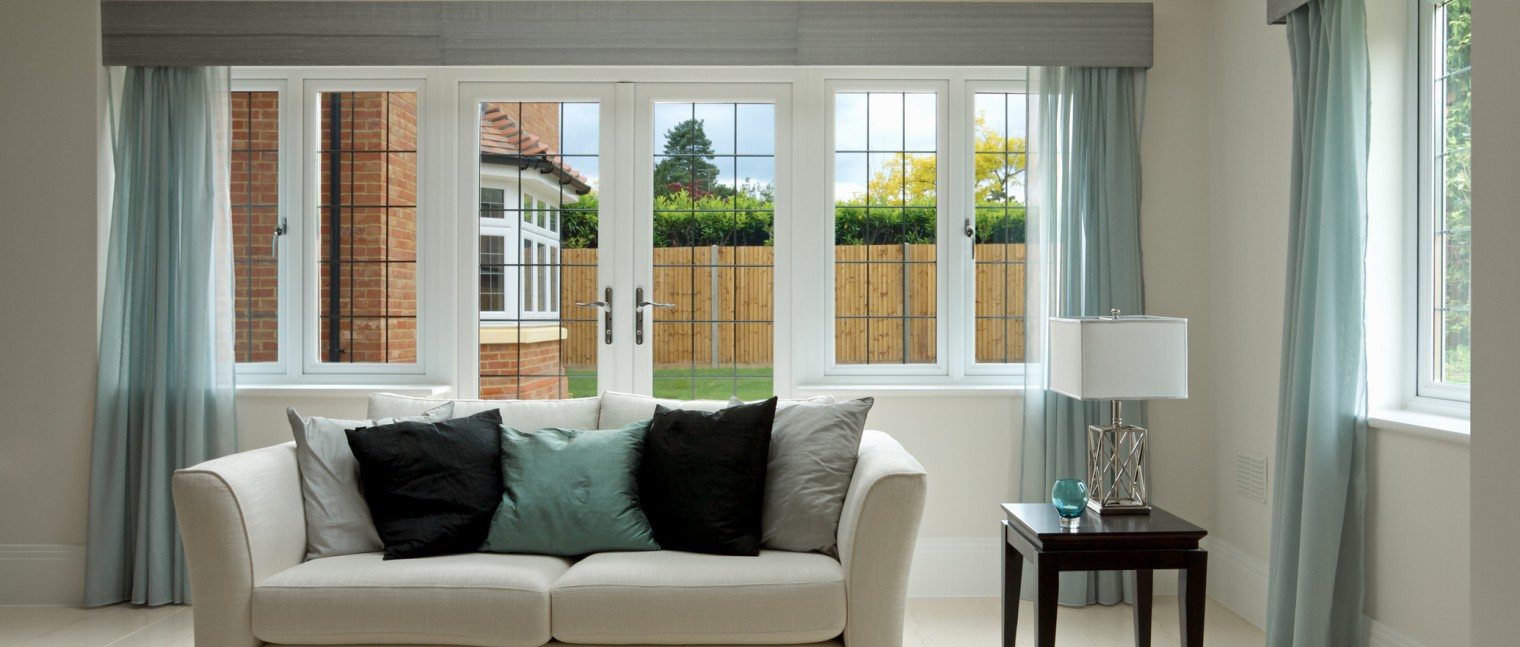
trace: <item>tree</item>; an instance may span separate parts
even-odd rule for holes
[[[715,157],[711,141],[705,134],[703,121],[695,118],[684,121],[674,126],[665,133],[664,155],[673,156],[663,160],[655,167],[653,176],[656,196],[664,196],[683,191],[699,198],[716,192],[716,182],[720,169],[710,161]]]
[[[977,206],[1018,205],[1023,203],[1016,198],[1015,188],[1024,186],[1027,175],[1027,155],[1019,151],[1027,151],[1025,138],[1001,136],[986,124],[980,115],[977,119],[977,138],[975,144],[976,200]]]
[[[1443,70],[1446,74],[1444,104],[1444,150],[1450,153],[1444,159],[1444,190],[1444,211],[1435,215],[1437,228],[1445,230],[1445,264],[1441,269],[1444,281],[1442,293],[1436,296],[1446,305],[1459,307],[1445,313],[1443,380],[1458,383],[1470,383],[1471,313],[1459,308],[1470,305],[1471,271],[1471,73],[1471,0],[1456,0],[1446,6],[1446,41]]]
[[[1026,144],[1023,138],[1002,136],[986,125],[983,116],[976,119],[977,137],[975,143],[975,170],[976,202],[978,206],[1021,206],[1014,189],[1024,185],[1027,174],[1027,157],[1023,152]],[[850,205],[891,206],[933,206],[935,199],[937,160],[933,155],[906,154],[889,159],[873,172],[865,195],[857,195],[850,200]]]
[[[888,160],[873,172],[865,192],[837,205],[835,211],[836,245],[865,244],[929,243],[934,241],[937,168],[937,159],[931,155],[905,154]],[[976,221],[977,243],[1020,243],[1024,241],[1024,208],[1017,189],[1024,186],[1027,175],[1027,158],[1024,138],[1001,136],[979,116],[976,121],[975,162],[975,204],[980,207],[1007,207],[1011,209],[977,209]],[[863,209],[867,207],[905,207],[901,210]]]
[[[598,248],[599,206],[599,194],[593,191],[578,197],[576,202],[563,205],[561,209],[561,227],[560,236],[562,247],[566,249]]]

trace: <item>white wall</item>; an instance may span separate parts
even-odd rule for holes
[[[1515,125],[1520,106],[1520,4],[1510,0],[1474,0],[1474,124],[1474,237],[1473,300],[1479,305],[1474,312],[1474,344],[1483,351],[1474,355],[1473,457],[1471,463],[1471,506],[1480,513],[1472,517],[1471,532],[1473,644],[1482,645],[1512,644],[1520,630],[1519,604],[1520,560],[1515,557],[1515,538],[1520,536],[1520,517],[1515,514],[1516,461],[1520,461],[1520,434],[1515,431],[1514,403],[1520,388],[1520,345],[1515,338],[1520,312],[1515,286],[1520,285],[1520,256],[1514,248],[1520,243],[1520,218],[1515,217],[1520,200],[1520,184],[1513,175],[1520,166],[1520,128]],[[1453,543],[1464,538],[1453,535]]]
[[[1211,106],[1209,155],[1211,283],[1217,327],[1215,353],[1215,463],[1219,472],[1215,493],[1213,538],[1224,543],[1245,567],[1223,564],[1233,578],[1224,601],[1258,624],[1265,618],[1265,567],[1270,553],[1270,507],[1236,495],[1232,469],[1237,447],[1264,453],[1275,480],[1275,447],[1287,233],[1292,95],[1285,26],[1266,26],[1262,2],[1221,2],[1212,4]],[[1469,563],[1466,551],[1449,549],[1467,542],[1469,507],[1451,492],[1464,492],[1470,453],[1466,445],[1374,429],[1369,439],[1369,561],[1367,613],[1380,637],[1394,636],[1433,646],[1475,644],[1467,631]],[[1369,0],[1369,52],[1374,62],[1372,144],[1369,184],[1370,237],[1369,308],[1369,336],[1376,344],[1397,341],[1403,329],[1387,323],[1400,312],[1397,265],[1403,259],[1398,250],[1405,214],[1403,81],[1407,79],[1405,3],[1400,0]],[[1386,361],[1388,354],[1373,352],[1368,360],[1379,404],[1391,404],[1388,375],[1399,368]]]
[[[96,188],[98,29],[98,0],[0,2],[0,102],[0,223],[0,388],[0,407],[13,421],[0,431],[0,603],[78,600],[82,586],[82,544],[84,540],[96,341]],[[58,577],[21,592],[9,584],[39,568]]]

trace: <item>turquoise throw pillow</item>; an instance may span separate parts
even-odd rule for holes
[[[600,552],[658,550],[650,525],[640,505],[636,476],[650,422],[646,419],[615,430],[580,430],[548,428],[529,433],[502,426],[502,470],[505,489],[481,551],[575,556]]]

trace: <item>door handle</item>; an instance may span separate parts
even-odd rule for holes
[[[604,291],[604,300],[592,302],[576,302],[575,305],[579,307],[592,307],[601,308],[603,312],[604,324],[604,343],[609,345],[613,343],[613,291],[611,287],[606,287]]]
[[[642,345],[644,342],[644,311],[646,307],[667,308],[675,308],[674,304],[668,303],[657,303],[644,300],[644,288],[640,287],[636,289],[635,336],[636,345]]]

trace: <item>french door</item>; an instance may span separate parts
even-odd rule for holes
[[[545,399],[592,396],[607,389],[682,398],[766,397],[774,391],[777,328],[774,289],[778,261],[776,227],[786,225],[788,149],[790,86],[769,84],[469,84],[461,84],[461,134],[470,181],[461,182],[462,204],[479,206],[465,220],[464,290],[475,292],[469,322],[478,343],[464,345],[463,360],[476,368],[478,396],[490,399]]]

